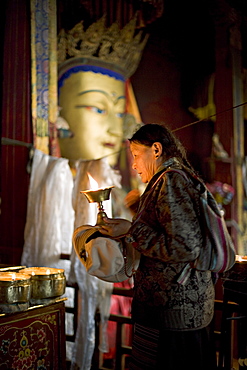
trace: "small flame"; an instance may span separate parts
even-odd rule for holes
[[[50,275],[51,272],[50,269],[47,269],[46,272],[47,275]]]
[[[90,189],[95,190],[99,189],[98,188],[98,184],[96,180],[94,180],[92,176],[88,173],[87,173],[88,175],[90,187]]]
[[[35,276],[35,272],[33,271],[31,272],[32,276]]]
[[[247,256],[236,255],[235,261],[236,260],[238,262],[246,261],[247,260]]]
[[[16,280],[16,274],[14,273],[12,273],[12,280]]]

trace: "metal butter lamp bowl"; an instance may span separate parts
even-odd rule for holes
[[[61,296],[65,293],[66,283],[66,278],[64,274],[64,269],[53,268],[49,267],[29,267],[22,270],[21,269],[21,273],[30,275],[32,286],[31,299],[48,299]]]
[[[0,304],[4,304],[6,305],[20,303],[24,303],[28,302],[31,296],[31,278],[29,275],[22,273],[4,272],[0,272]]]
[[[108,216],[107,215],[103,207],[103,201],[108,200],[109,200],[111,191],[114,186],[104,188],[100,188],[96,190],[92,190],[80,191],[80,193],[83,193],[86,197],[89,203],[98,203],[98,209],[97,220],[96,225],[100,225],[104,224],[103,218]]]

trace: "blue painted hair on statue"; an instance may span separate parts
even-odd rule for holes
[[[65,80],[70,77],[70,75],[75,73],[82,72],[92,72],[101,74],[106,75],[120,81],[125,82],[126,80],[122,73],[118,71],[111,69],[106,68],[98,65],[88,64],[79,64],[81,65],[76,65],[69,67],[69,64],[67,69],[61,73],[58,79],[58,91],[61,91],[60,90],[63,85]]]

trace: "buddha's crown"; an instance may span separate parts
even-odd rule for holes
[[[119,25],[115,22],[108,28],[105,27],[105,16],[104,16],[96,22],[92,24],[84,32],[82,21],[75,25],[74,28],[66,32],[63,28],[58,35],[58,64],[60,65],[66,60],[77,57],[96,57],[98,61],[106,62],[109,66],[109,63],[118,67],[121,69],[125,78],[129,78],[136,70],[140,61],[142,54],[148,38],[148,34],[143,37],[143,32],[141,31],[136,32],[136,17],[131,20],[124,28],[120,30]]]

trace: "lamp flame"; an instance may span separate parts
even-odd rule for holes
[[[238,262],[242,262],[242,261],[246,262],[247,260],[247,256],[237,255],[236,256],[236,261]]]
[[[47,275],[50,275],[51,272],[50,269],[47,269],[46,272]]]
[[[16,274],[14,273],[12,273],[12,280],[16,280]]]
[[[98,184],[96,180],[88,173],[87,174],[89,179],[90,189],[95,190],[99,189],[98,188]]]

